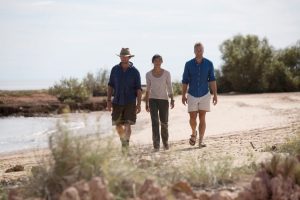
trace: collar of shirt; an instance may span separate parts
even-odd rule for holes
[[[129,62],[129,66],[128,69],[134,67],[132,62]],[[118,66],[121,68],[122,68],[121,63],[121,61]]]
[[[197,63],[196,57],[195,59],[194,57],[194,62],[196,66],[198,66],[204,63],[204,59],[206,58],[203,57],[200,63]]]

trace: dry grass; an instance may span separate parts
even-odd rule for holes
[[[156,154],[150,154],[147,159],[143,159],[141,154],[138,149],[132,149],[132,154],[128,156],[121,154],[120,149],[114,144],[112,139],[83,136],[77,137],[62,127],[59,127],[59,131],[49,138],[49,146],[51,153],[50,160],[43,161],[40,166],[34,167],[28,182],[24,188],[27,197],[33,196],[53,199],[67,187],[80,180],[89,180],[94,176],[100,176],[107,180],[109,189],[114,194],[117,199],[124,199],[134,197],[141,184],[148,178],[153,179],[160,185],[165,186],[169,186],[181,180],[186,180],[195,188],[215,187],[232,183],[240,178],[240,176],[246,173],[253,172],[248,166],[237,168],[233,166],[232,159],[228,157],[202,161],[201,158],[188,157],[179,162],[173,162],[170,158],[178,152],[170,152],[163,156],[156,156]]]
[[[4,200],[8,199],[7,194],[7,193],[0,185],[0,200]]]
[[[300,131],[298,131],[296,135],[294,137],[290,138],[287,139],[286,143],[283,144],[279,146],[279,152],[290,153],[288,154],[295,155],[300,155]]]

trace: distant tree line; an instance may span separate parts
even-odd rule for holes
[[[296,44],[284,49],[275,49],[269,44],[267,39],[265,38],[261,40],[255,35],[245,35],[247,36],[238,35],[225,41],[220,46],[220,50],[222,54],[223,63],[220,70],[215,70],[218,86],[218,92],[230,92],[232,91],[246,93],[275,92],[281,92],[300,91],[300,41],[296,42]]]
[[[266,38],[260,39],[255,35],[238,35],[225,41],[220,46],[220,50],[222,54],[223,63],[220,70],[215,70],[219,93],[230,92],[254,93],[267,92],[281,92],[300,91],[300,40],[293,45],[284,49],[274,49],[268,42]],[[89,73],[81,80],[75,78],[63,79],[58,83],[49,89],[49,93],[58,97],[61,102],[82,102],[86,100],[91,96],[106,96],[107,85],[109,78],[109,72],[105,69],[100,69],[96,74]],[[173,82],[174,95],[181,95],[181,82]]]

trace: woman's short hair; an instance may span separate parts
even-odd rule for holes
[[[152,63],[153,63],[155,59],[160,59],[162,63],[163,61],[162,56],[158,55],[160,54],[155,54],[152,58]]]

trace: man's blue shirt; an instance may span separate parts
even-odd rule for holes
[[[130,65],[126,71],[123,71],[123,70],[120,64],[117,65],[113,67],[111,71],[108,85],[112,87],[114,91],[114,96],[113,101],[112,103],[120,105],[125,105],[129,103],[133,103],[136,102],[137,92],[138,89],[141,89],[141,80],[139,71],[134,67],[132,63],[130,63]]]
[[[195,97],[201,97],[207,94],[209,90],[209,86],[208,83],[215,80],[213,63],[209,60],[205,58],[203,58],[201,63],[197,65],[196,59],[194,58],[187,62],[186,61],[182,82],[184,84],[188,84],[189,87],[188,92],[191,95]]]

